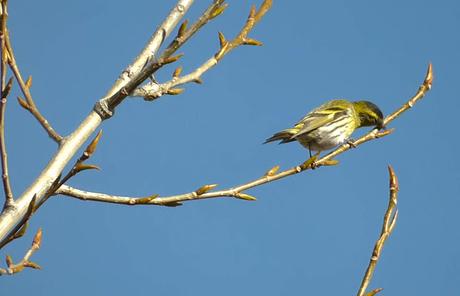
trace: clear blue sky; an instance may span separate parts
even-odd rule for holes
[[[263,48],[245,47],[232,52],[215,68],[203,76],[204,85],[187,85],[184,95],[162,98],[152,104],[135,98],[121,105],[114,117],[103,124],[104,135],[93,160],[103,171],[83,173],[69,183],[83,189],[126,195],[173,194],[191,191],[204,184],[217,183],[222,189],[259,177],[276,163],[287,169],[305,160],[308,153],[297,143],[286,145],[262,145],[263,140],[276,131],[289,126],[314,107],[331,98],[366,99],[374,101],[388,115],[417,91],[429,62],[433,62],[435,74],[433,89],[418,105],[391,124],[396,130],[393,135],[364,145],[338,157],[340,165],[290,177],[247,192],[259,197],[257,203],[226,199],[190,202],[179,208],[118,206],[78,201],[63,197],[50,200],[33,218],[27,237],[5,248],[17,260],[29,245],[35,230],[41,226],[44,232],[42,249],[32,258],[43,267],[42,271],[28,270],[14,277],[1,278],[0,295],[257,295],[355,295],[380,228],[388,197],[387,163],[393,164],[401,183],[398,225],[384,249],[371,288],[384,287],[383,295],[451,295],[457,293],[460,280],[460,238],[459,225],[460,187],[458,127],[460,55],[460,5],[458,1],[397,0],[382,1],[278,1],[251,36],[264,42]],[[39,108],[59,132],[65,135],[74,129],[127,64],[132,61],[154,29],[171,8],[173,1],[10,1],[10,31],[22,73],[34,75],[32,92]],[[8,106],[7,133],[12,180],[15,194],[19,195],[39,173],[56,149],[32,117],[20,108],[12,97]],[[181,62],[187,73],[215,52],[218,45],[217,32],[222,31],[230,38],[244,22],[250,5],[249,1],[229,1],[230,8],[181,50],[186,54]],[[211,0],[195,3],[187,17],[194,20]],[[157,76],[160,81],[170,78],[172,66]]]

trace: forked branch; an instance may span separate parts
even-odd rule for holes
[[[42,231],[40,227],[37,232],[32,242],[31,246],[24,256],[19,262],[15,264],[11,256],[7,255],[6,258],[7,268],[0,268],[0,276],[5,275],[12,275],[20,272],[27,268],[38,269],[42,268],[36,263],[30,260],[33,254],[40,248],[42,237]]]
[[[227,41],[223,34],[219,32],[219,38],[220,48],[213,56],[192,72],[184,76],[180,76],[182,69],[178,68],[174,71],[172,80],[159,84],[154,81],[134,90],[131,95],[134,96],[140,96],[150,101],[158,98],[165,94],[175,95],[180,93],[184,90],[175,88],[177,87],[191,82],[198,83],[202,83],[201,76],[213,67],[227,54],[237,47],[243,45],[253,45],[260,46],[262,43],[254,39],[247,37],[254,27],[272,6],[272,0],[265,0],[257,10],[255,6],[252,6],[248,17],[242,29],[233,40]],[[181,31],[179,30],[179,36]]]
[[[39,123],[45,130],[51,139],[52,139],[59,144],[62,140],[62,136],[57,133],[53,128],[46,118],[40,113],[32,97],[30,90],[32,84],[32,80],[31,76],[25,81],[24,81],[18,66],[16,60],[11,43],[8,31],[5,27],[5,42],[6,50],[8,58],[7,57],[8,64],[14,75],[26,100],[18,97],[18,101],[21,106],[32,114],[36,118]]]

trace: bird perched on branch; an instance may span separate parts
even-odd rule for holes
[[[297,141],[310,151],[317,151],[319,152],[330,149],[336,146],[347,142],[355,129],[367,126],[375,126],[380,129],[383,127],[383,115],[380,109],[374,103],[367,101],[358,101],[352,102],[345,100],[332,100],[315,109],[310,112],[291,128],[286,129],[279,132],[267,139],[264,143],[280,140],[280,144]]]

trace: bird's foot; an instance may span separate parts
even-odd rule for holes
[[[351,147],[349,148],[356,148],[357,146],[355,143],[354,139],[349,139],[345,142]]]

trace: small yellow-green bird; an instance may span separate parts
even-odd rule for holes
[[[367,126],[375,126],[380,129],[383,128],[383,115],[380,109],[374,103],[367,101],[358,101],[352,102],[343,99],[339,100],[333,100],[329,101],[310,112],[291,128],[283,130],[275,134],[266,140],[265,143],[280,140],[279,144],[291,142],[296,140],[302,145],[310,151],[316,151],[321,152],[342,144],[348,141],[355,129]]]

